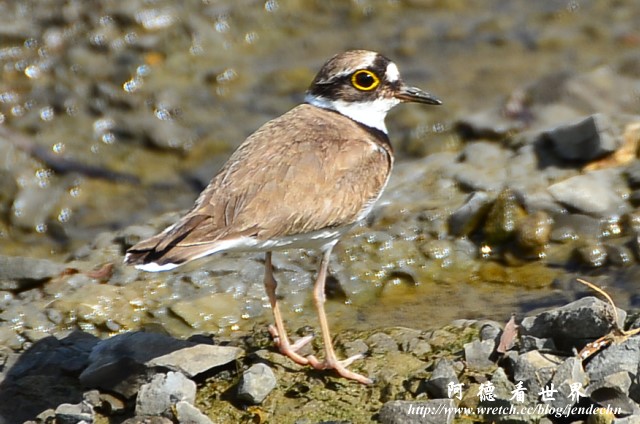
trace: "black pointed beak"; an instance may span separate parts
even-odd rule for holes
[[[441,105],[442,101],[435,96],[420,89],[419,88],[406,86],[402,85],[400,89],[396,92],[395,97],[400,100],[404,102],[411,102],[434,105]]]

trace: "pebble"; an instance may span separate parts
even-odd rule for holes
[[[517,228],[526,216],[526,213],[520,203],[515,193],[509,189],[501,191],[491,207],[484,224],[484,232],[487,242],[494,245],[505,242],[514,235]]]
[[[182,374],[177,372],[169,372],[166,374],[158,374],[154,375],[150,382],[142,385],[137,396],[136,401],[135,411],[137,415],[161,415],[167,413],[171,407],[180,401],[185,401],[192,404],[195,402],[196,390],[196,383],[190,380]]]
[[[178,401],[175,406],[175,414],[177,419],[180,424],[213,424],[210,418],[205,415],[198,409],[190,403],[186,401]]]
[[[592,243],[588,243],[587,245],[577,248],[576,252],[579,259],[582,264],[592,268],[600,267],[606,264],[608,258],[607,249],[601,244],[597,242]]]
[[[78,404],[72,404],[64,403],[55,408],[55,413],[56,423],[65,424],[76,424],[80,422],[92,423],[94,420],[91,409],[82,403]]]
[[[179,371],[188,377],[192,377],[216,367],[227,364],[239,358],[243,353],[243,349],[232,346],[222,346],[203,344],[199,344],[194,346],[188,347],[174,351],[162,356],[156,357],[145,363],[146,367],[164,367],[175,371]]]
[[[253,365],[243,373],[241,380],[238,387],[238,398],[247,403],[257,405],[262,403],[272,390],[276,387],[277,383],[275,375],[270,367],[262,363],[258,363]]]

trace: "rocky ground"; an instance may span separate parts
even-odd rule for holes
[[[201,336],[183,340],[155,332],[128,332],[103,340],[76,329],[64,337],[43,337],[22,355],[4,351],[5,370],[0,388],[0,411],[6,422],[73,423],[85,422],[160,423],[215,423],[244,422],[315,423],[341,422],[422,423],[483,422],[551,423],[585,421],[592,423],[635,423],[640,412],[640,394],[637,381],[640,358],[640,338],[630,336],[638,323],[637,318],[594,297],[585,298],[505,325],[492,321],[460,320],[440,329],[425,331],[399,327],[366,333],[347,332],[338,336],[338,348],[343,355],[366,354],[353,368],[375,379],[371,387],[343,380],[327,372],[313,371],[295,364],[274,351],[265,333],[258,330],[234,339]]]
[[[317,2],[236,2],[179,6],[170,2],[70,2],[65,1],[0,3],[0,158],[0,422],[190,422],[363,423],[462,422],[631,423],[640,421],[638,305],[640,170],[640,61],[636,3],[573,2],[565,7],[538,1],[506,15],[498,5],[474,11],[456,2],[391,2],[384,8]],[[399,159],[389,186],[369,219],[346,236],[335,249],[328,289],[330,319],[340,355],[365,354],[352,368],[376,380],[366,387],[294,364],[277,353],[266,330],[270,312],[262,284],[262,258],[258,255],[228,255],[172,272],[150,275],[121,264],[125,249],[176,220],[236,144],[261,123],[289,109],[298,99],[321,61],[345,46],[346,39],[363,47],[387,46],[408,80],[445,98],[446,108],[408,108],[390,117],[390,129]],[[309,300],[316,262],[313,252],[289,251],[273,257],[286,319],[298,337],[318,330]],[[582,276],[606,289],[620,309],[615,311],[601,294],[575,281]],[[321,343],[315,339],[308,352],[321,352]]]

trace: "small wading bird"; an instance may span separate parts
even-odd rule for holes
[[[299,364],[309,365],[317,369],[333,369],[341,376],[367,384],[372,382],[369,378],[346,369],[359,355],[340,361],[334,351],[325,310],[325,282],[332,249],[338,241],[353,225],[367,216],[387,183],[394,159],[384,120],[388,111],[399,103],[410,102],[437,105],[442,103],[431,94],[404,84],[395,64],[375,51],[353,50],[336,55],[324,64],[307,91],[304,103],[265,124],[245,140],[197,199],[193,208],[177,222],[160,233],[131,247],[124,260],[142,270],[153,272],[170,270],[190,261],[219,252],[238,251],[266,251],[264,285],[274,314],[275,326],[269,328],[279,351]],[[320,250],[322,257],[314,288],[314,296],[325,349],[324,361],[320,361],[313,355],[305,357],[297,352],[312,339],[308,336],[291,343],[286,333],[277,300],[271,257],[273,249],[306,248]]]

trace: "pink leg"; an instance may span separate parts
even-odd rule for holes
[[[271,259],[272,253],[267,251],[265,258],[265,269],[264,286],[272,308],[275,322],[275,327],[269,326],[270,333],[274,339],[276,345],[282,354],[288,357],[298,364],[305,365],[309,364],[309,360],[296,352],[312,340],[312,336],[307,336],[302,338],[291,344],[288,338],[283,322],[276,296],[276,291],[277,283],[273,275],[273,271]]]
[[[325,300],[325,284],[332,246],[323,253],[322,261],[320,265],[316,282],[314,288],[314,300],[320,323],[325,349],[325,359],[321,362],[314,356],[307,357],[308,363],[316,369],[333,369],[341,376],[345,378],[354,380],[364,384],[373,384],[372,380],[360,374],[351,371],[345,368],[356,360],[361,359],[363,355],[356,355],[341,361],[338,360],[334,350],[324,306]]]

